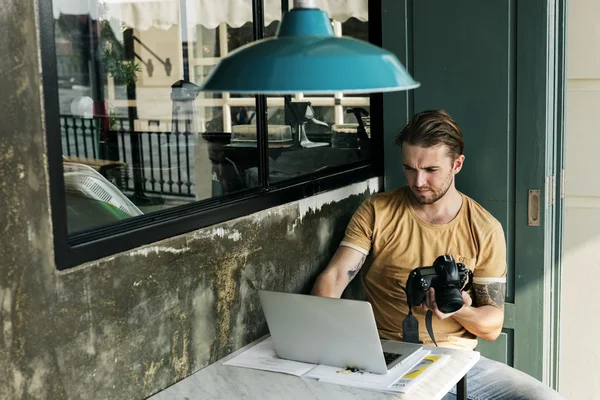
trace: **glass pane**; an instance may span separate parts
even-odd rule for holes
[[[341,94],[325,96],[306,95],[299,93],[293,96],[283,97],[268,97],[269,178],[271,182],[281,181],[333,167],[370,159],[370,99],[368,95],[345,96]],[[338,2],[323,0],[321,4],[325,10],[329,10],[332,25],[336,34],[353,37],[363,40],[368,40],[368,21],[347,16],[349,11]],[[266,16],[277,16],[281,11],[281,5],[274,2],[266,2]],[[266,35],[274,36],[280,21],[276,19],[265,27]],[[361,14],[356,17],[365,18],[364,10],[360,9]]]
[[[195,90],[219,60],[229,52],[253,40],[251,5],[234,14],[226,2],[208,2],[200,0],[147,2],[124,0],[80,2],[54,0],[56,52],[58,68],[61,134],[64,161],[69,233],[78,232],[141,215],[240,191],[257,185],[258,155],[256,148],[255,101],[253,97],[235,97],[227,94],[209,95]]]

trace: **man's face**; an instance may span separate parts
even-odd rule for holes
[[[454,176],[461,170],[464,159],[464,155],[459,156],[455,161],[448,154],[449,147],[444,145],[428,148],[404,143],[402,147],[402,158],[404,171],[409,186],[415,200],[421,204],[433,204],[444,196],[454,183]]]

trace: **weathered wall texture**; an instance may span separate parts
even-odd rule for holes
[[[319,271],[324,267],[340,240],[347,221],[361,200],[379,186],[376,179],[332,192],[141,248],[65,272],[56,272],[50,259],[51,243],[38,232],[47,232],[49,228],[32,224],[41,214],[49,227],[48,211],[42,209],[31,215],[27,209],[16,208],[6,219],[9,223],[20,221],[20,227],[11,228],[18,235],[4,238],[0,274],[3,330],[0,335],[2,345],[0,367],[0,398],[23,398],[29,396],[56,399],[100,398],[121,399],[141,398],[165,387],[265,334],[266,328],[258,300],[257,288],[293,292],[308,292]],[[29,197],[30,187],[20,190],[9,184],[23,197]],[[13,176],[8,182],[18,182]],[[24,170],[26,176],[34,171]]]
[[[0,394],[0,399],[38,398],[57,399],[142,399],[267,333],[257,297],[257,288],[294,292],[308,291],[316,275],[326,264],[342,236],[346,224],[355,209],[366,196],[379,189],[380,181],[375,179],[168,240],[63,272],[58,272],[54,265],[46,167],[43,123],[34,0],[6,0],[0,3],[0,55],[0,180]]]

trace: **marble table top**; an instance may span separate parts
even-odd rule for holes
[[[265,336],[222,359],[202,369],[170,387],[152,396],[149,400],[201,400],[205,399],[218,400],[246,399],[251,400],[312,399],[323,400],[352,399],[372,400],[387,399],[439,400],[476,364],[480,356],[478,352],[443,348],[430,348],[451,355],[449,362],[439,369],[433,372],[407,394],[394,394],[377,392],[331,384],[284,374],[225,365],[224,362],[266,338]]]

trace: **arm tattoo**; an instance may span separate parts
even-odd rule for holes
[[[362,255],[361,259],[357,264],[347,271],[348,275],[349,281],[352,281],[363,265],[366,259],[366,255]]]
[[[506,283],[502,282],[495,282],[497,283],[483,284],[473,284],[474,294],[475,296],[474,301],[474,305],[477,306],[491,305],[496,307],[501,310],[504,310],[505,297]]]

